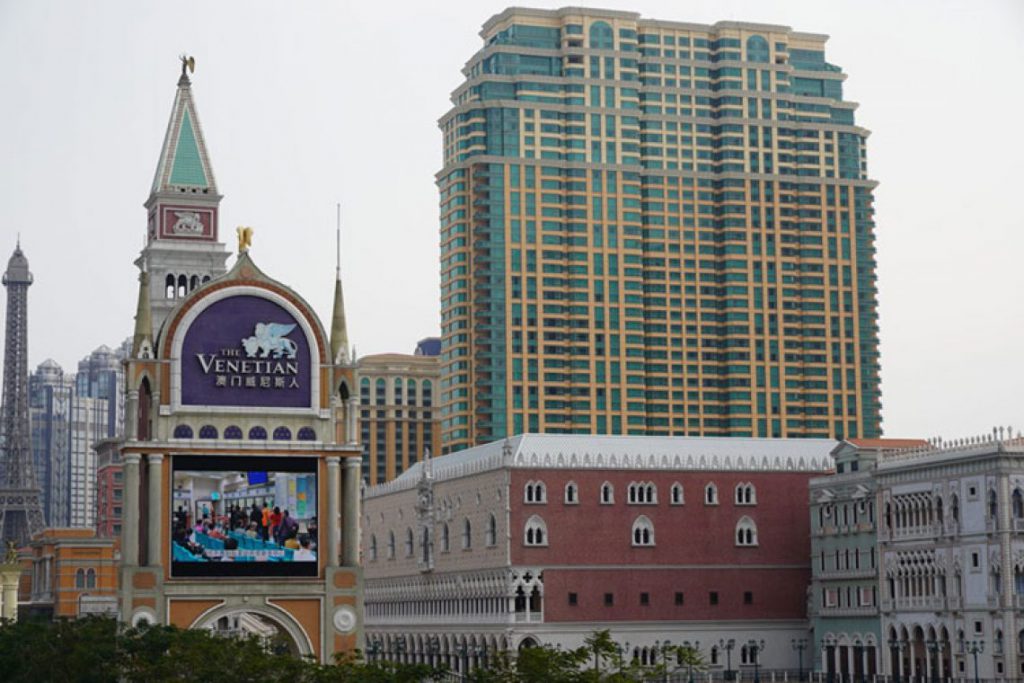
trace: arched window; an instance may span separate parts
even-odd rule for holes
[[[614,488],[612,484],[608,482],[606,482],[601,485],[600,500],[601,504],[614,504]]]
[[[953,494],[951,498],[950,505],[950,511],[951,519],[955,522],[959,522],[959,499],[957,495]]]
[[[578,487],[575,482],[570,481],[565,485],[564,502],[567,504],[578,504],[579,500],[578,495]]]
[[[489,516],[486,534],[486,546],[492,547],[496,545],[497,541],[497,522],[495,514],[490,514]]]
[[[198,275],[193,275],[190,279],[190,288],[189,286],[190,291],[193,291],[199,287],[200,281]]]
[[[284,426],[280,426],[274,429],[273,436],[273,440],[278,441],[286,441],[291,440],[292,435],[290,429]]]
[[[995,520],[998,514],[997,495],[995,490],[989,490],[988,499],[988,515],[991,519]]]
[[[645,502],[649,504],[657,504],[657,490],[655,484],[649,482],[644,485],[644,492]]]
[[[651,546],[655,545],[655,540],[653,524],[644,514],[637,517],[632,526],[632,546]]]
[[[718,505],[718,493],[717,486],[713,482],[706,484],[705,491],[705,505]]]
[[[316,441],[316,434],[315,430],[309,427],[301,427],[298,432],[297,439],[300,441]]]
[[[76,572],[75,577],[75,588],[85,588],[85,573],[84,569],[79,568]]]
[[[96,573],[95,569],[89,568],[86,572],[86,588],[96,588]]]
[[[444,523],[442,527],[441,542],[441,551],[447,554],[450,550],[450,532],[448,524]]]
[[[403,405],[403,383],[401,378],[395,378],[393,383],[394,393],[394,403],[397,405]]]
[[[183,274],[178,276],[177,286],[177,290],[176,294],[177,298],[183,298],[187,295],[188,281],[187,276]]]
[[[416,379],[409,379],[406,383],[406,403],[413,406],[417,405],[416,400]]]
[[[766,63],[770,61],[769,45],[766,39],[758,35],[752,35],[747,40],[747,60],[753,62]]]
[[[376,561],[378,552],[376,535],[372,533],[370,541],[369,554],[369,559],[372,561]]]
[[[205,275],[202,279],[202,283],[204,284],[210,281],[211,277],[209,275]]]
[[[1014,519],[1019,519],[1024,518],[1024,496],[1019,488],[1015,488],[1012,497],[1012,511]]]
[[[603,21],[594,21],[590,27],[590,47],[596,49],[614,49],[614,36],[612,28],[609,24]]]
[[[472,537],[471,522],[467,517],[464,522],[462,545],[463,549],[470,549],[472,542]]]
[[[744,516],[737,522],[735,536],[737,546],[758,546],[756,523],[749,517]]]
[[[422,407],[430,407],[432,404],[432,384],[430,380],[423,380],[421,389],[422,397]]]
[[[719,663],[719,651],[717,646],[712,646],[710,653],[710,663],[713,667]]]
[[[738,483],[735,489],[735,505],[752,505],[756,503],[755,492],[754,486],[750,483]]]
[[[532,515],[527,521],[524,532],[524,544],[528,546],[548,546],[548,539],[546,525],[541,517],[537,515]]]
[[[414,536],[411,528],[407,528],[406,538],[405,545],[406,557],[411,557],[414,552]]]
[[[684,504],[684,493],[682,485],[676,481],[671,488],[671,505],[680,505]]]
[[[388,540],[387,559],[395,559],[395,537],[393,531],[389,531]]]
[[[173,438],[180,439],[189,439],[193,438],[193,431],[191,427],[187,425],[177,425],[174,430],[173,434]]]
[[[218,431],[216,427],[212,425],[203,425],[199,431],[199,439],[216,439],[218,436]]]
[[[172,274],[168,274],[165,279],[165,299],[173,299],[175,296],[175,276]]]
[[[241,429],[237,426],[232,425],[225,428],[224,433],[224,439],[242,439],[242,433]]]
[[[267,440],[267,433],[265,429],[261,426],[254,426],[249,431],[248,438],[251,440]]]
[[[378,378],[375,385],[375,405],[382,406],[386,404],[386,381],[382,378]]]
[[[527,503],[546,503],[546,488],[543,482],[539,481],[538,482],[530,481],[526,483],[524,491],[524,501]]]

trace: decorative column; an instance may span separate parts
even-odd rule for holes
[[[340,533],[340,456],[328,456],[326,460],[327,468],[327,542],[326,549],[327,555],[326,566],[331,567],[338,567],[340,556],[339,547]]]
[[[346,414],[347,423],[346,432],[347,444],[359,444],[358,433],[358,425],[359,399],[358,395],[352,395],[348,400],[348,404]]]
[[[139,503],[140,469],[141,454],[136,453],[128,453],[123,456],[124,484],[124,500],[122,522],[122,564],[127,567],[137,567],[139,560],[139,521],[141,514]]]
[[[162,555],[162,534],[164,530],[162,522],[162,501],[163,487],[162,476],[164,455],[160,454],[148,454],[146,457],[148,465],[148,495],[147,524],[147,558],[149,566],[157,566],[161,564],[160,559]]]
[[[126,440],[131,441],[138,439],[137,429],[138,423],[138,410],[139,392],[136,388],[126,391],[126,404],[124,424],[125,436]]]
[[[360,479],[361,457],[349,457],[345,459],[343,477],[343,513],[342,518],[343,564],[347,566],[357,566],[359,561],[359,543]]]

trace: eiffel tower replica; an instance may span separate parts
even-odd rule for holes
[[[0,462],[0,538],[4,543],[13,542],[19,547],[26,546],[33,536],[44,528],[41,500],[32,454],[28,402],[27,317],[27,291],[33,280],[19,242],[1,279],[7,290],[7,305],[2,404],[2,425],[4,442]]]

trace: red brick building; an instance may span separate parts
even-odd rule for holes
[[[809,526],[805,500],[808,480],[831,469],[832,440],[524,435],[438,458],[417,466],[394,481],[366,491],[363,526],[368,651],[419,662],[440,658],[462,671],[485,662],[488,652],[540,641],[575,648],[592,630],[608,628],[617,642],[642,661],[650,661],[655,642],[700,642],[703,655],[716,669],[741,669],[753,664],[753,655],[742,646],[751,639],[765,640],[760,663],[777,669],[798,666],[790,640],[807,635],[806,591],[810,583]],[[735,642],[735,651],[726,653],[720,643]]]
[[[123,464],[120,455],[121,440],[115,439],[106,439],[95,445],[97,456],[97,489],[96,532],[99,537],[120,539],[121,525],[123,514],[124,493]]]

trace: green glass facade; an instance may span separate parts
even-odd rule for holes
[[[872,196],[875,183],[866,177],[865,130],[854,125],[855,104],[842,100],[843,73],[825,60],[825,37],[780,27],[727,22],[709,26],[648,20],[631,13],[569,8],[555,11],[508,10],[486,22],[483,47],[465,66],[466,81],[452,94],[453,107],[442,119],[445,165],[437,177],[440,193],[443,442],[445,452],[527,431],[669,435],[872,437],[881,433]]]

